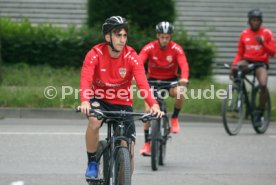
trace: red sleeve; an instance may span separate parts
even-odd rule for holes
[[[142,63],[145,64],[148,58],[148,56],[147,52],[146,52],[142,50],[139,54],[139,56],[141,60]]]
[[[85,101],[89,101],[89,97],[91,97],[91,92],[92,78],[94,74],[94,70],[96,65],[98,61],[97,53],[92,49],[87,54],[83,63],[80,79],[80,96],[81,102]]]
[[[141,51],[140,50],[139,56],[141,60],[142,64],[145,64],[149,57],[149,52],[153,46],[152,46],[151,42],[150,44],[145,45]]]
[[[238,42],[238,49],[235,57],[232,63],[234,65],[238,63],[239,61],[243,59],[244,51],[244,45],[242,41],[242,35],[241,35]]]
[[[267,36],[268,39],[264,41],[264,46],[263,44],[265,51],[269,54],[267,55],[274,56],[276,52],[274,38],[273,33],[269,30],[267,30],[268,34],[268,38]]]
[[[145,73],[144,66],[143,66],[141,61],[139,57],[137,55],[137,58],[138,62],[134,63],[133,64],[133,71],[134,77],[140,93],[142,97],[145,97],[145,100],[149,106],[152,106],[153,104],[157,104],[157,102],[150,89]]]
[[[183,53],[179,53],[177,57],[177,61],[179,66],[180,66],[181,70],[181,77],[185,79],[188,79],[189,77],[189,67],[186,56],[183,50]]]

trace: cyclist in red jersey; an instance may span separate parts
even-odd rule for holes
[[[268,74],[267,70],[269,67],[269,57],[274,56],[276,52],[274,38],[272,31],[268,29],[261,26],[263,21],[263,17],[262,12],[258,9],[254,9],[248,12],[248,20],[249,28],[245,29],[241,34],[238,43],[238,49],[235,57],[232,63],[230,74],[230,78],[233,79],[234,71],[234,65],[238,64],[245,65],[258,62],[260,63],[264,63],[265,65],[256,69],[256,76],[258,80],[260,88],[260,98],[259,103],[260,101],[259,109],[257,117],[257,121],[261,126],[261,122],[263,115],[263,111],[265,106],[266,98],[266,90],[267,86]]]
[[[145,64],[148,60],[148,80],[156,80],[173,81],[178,80],[178,66],[181,70],[181,75],[179,81],[181,85],[168,89],[170,96],[175,97],[174,109],[171,120],[171,133],[179,133],[180,129],[178,119],[178,115],[181,109],[184,98],[184,95],[180,93],[186,85],[188,81],[189,73],[189,69],[187,60],[184,52],[181,46],[172,40],[172,35],[174,31],[174,28],[172,24],[166,21],[162,21],[156,25],[156,35],[157,39],[149,43],[144,46],[139,54],[141,59]],[[149,128],[150,127],[149,123],[145,123],[144,126],[145,142],[143,146],[139,152],[143,155],[150,155],[150,149]],[[146,103],[146,111],[148,111],[149,107]],[[176,96],[180,94],[180,96]]]
[[[83,114],[89,114],[89,109],[93,108],[110,111],[118,111],[123,110],[128,111],[132,111],[132,101],[130,89],[133,77],[135,78],[138,88],[144,90],[140,92],[150,106],[150,112],[160,118],[164,114],[160,110],[159,105],[150,91],[150,88],[147,82],[143,64],[138,55],[132,48],[126,45],[128,29],[128,24],[126,20],[120,16],[112,16],[106,20],[102,26],[102,32],[106,42],[94,46],[87,54],[83,63],[80,80],[80,92],[81,104],[79,108]],[[93,179],[98,177],[98,165],[96,161],[96,151],[99,138],[99,130],[102,122],[93,117],[89,117],[89,121],[86,133],[86,144],[88,159],[88,164],[85,176],[88,179]],[[126,137],[131,137],[135,142],[135,127],[133,119],[131,117],[129,123],[125,125],[127,129]],[[131,155],[132,172],[133,170],[134,141],[131,147]]]

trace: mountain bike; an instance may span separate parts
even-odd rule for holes
[[[170,122],[167,113],[166,103],[164,99],[165,93],[169,91],[165,90],[168,89],[172,87],[177,86],[178,82],[179,81],[172,81],[152,80],[147,81],[149,82],[150,86],[152,86],[156,87],[154,94],[157,100],[160,107],[160,110],[164,112],[165,114],[162,118],[156,119],[151,121],[150,124],[151,125],[150,130],[150,134],[149,136],[151,140],[151,166],[153,171],[154,171],[158,170],[158,166],[160,165],[164,165],[165,161],[166,153],[166,148],[168,139],[171,138],[170,133]]]
[[[105,140],[100,140],[98,144],[96,155],[97,156],[98,170],[99,170],[97,179],[87,179],[88,185],[131,185],[131,149],[132,139],[124,136],[125,128],[124,124],[127,120],[128,115],[139,117],[138,120],[144,121],[150,121],[157,118],[148,113],[140,113],[121,111],[105,111],[90,109],[91,116],[95,117],[99,120],[103,120],[102,125],[107,123],[107,135]],[[127,142],[126,146],[121,145],[122,141]],[[115,124],[117,125],[116,130],[111,129]],[[79,112],[79,110],[76,111]]]
[[[223,124],[226,132],[230,135],[237,135],[240,131],[245,118],[250,117],[252,125],[256,133],[261,134],[265,133],[269,126],[271,113],[271,103],[270,98],[269,91],[270,90],[266,89],[266,101],[262,119],[261,124],[257,123],[257,117],[259,109],[258,110],[259,104],[259,93],[260,89],[256,81],[256,69],[261,66],[263,67],[266,64],[260,63],[251,63],[247,65],[238,65],[234,66],[236,69],[236,74],[233,79],[233,84],[229,86],[227,90],[227,94],[226,98],[222,101],[222,112]],[[247,70],[247,73],[252,73],[253,75],[252,80],[248,79],[244,71]],[[251,90],[251,94],[247,91],[248,85]],[[230,69],[229,65],[225,64],[224,67]]]

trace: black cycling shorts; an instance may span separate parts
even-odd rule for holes
[[[249,63],[247,64],[258,63],[263,63],[268,71],[269,68],[269,64],[265,63],[261,61],[255,61],[245,60]],[[260,68],[261,67],[263,66],[258,66],[256,69]]]
[[[170,81],[171,82],[178,81],[178,78],[176,77],[174,78],[173,78],[162,80],[165,81]],[[169,92],[170,88],[178,87],[177,86],[177,84],[174,85],[170,87],[167,87],[161,89],[164,89]],[[159,81],[159,79],[151,78],[149,76],[148,81]],[[156,88],[153,84],[153,86],[150,87],[156,89],[157,89],[157,86]],[[154,96],[157,97],[156,95],[156,91],[154,91]]]
[[[90,104],[92,109],[99,109],[105,111],[122,111],[133,112],[132,106],[113,104],[111,104],[100,99],[97,99],[93,97],[93,98],[90,99]],[[133,117],[131,115],[127,115],[126,118],[127,121],[125,123],[125,131],[124,136],[128,138],[131,138],[133,142],[135,142],[136,136],[136,131]],[[113,130],[116,130],[118,124],[113,124]]]

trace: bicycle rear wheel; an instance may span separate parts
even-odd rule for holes
[[[98,177],[101,181],[100,185],[101,184],[103,184],[105,185],[109,184],[109,162],[110,157],[108,149],[106,149],[107,145],[107,141],[106,140],[102,140],[100,141],[99,141],[97,149],[97,155],[98,167],[99,172],[98,173]]]
[[[123,147],[119,147],[117,151],[115,156],[114,175],[114,185],[131,185],[131,169],[130,154],[127,148]]]
[[[256,133],[261,134],[265,133],[266,132],[268,128],[270,123],[271,111],[271,103],[269,91],[267,88],[266,95],[266,99],[265,108],[263,114],[262,124],[260,125],[259,126],[256,120],[257,120],[258,108],[260,104],[259,101],[259,92],[260,90],[258,86],[254,89],[253,93],[252,106],[253,112],[251,116],[252,116],[252,124],[254,129]]]
[[[164,165],[165,161],[166,153],[166,148],[167,148],[166,146],[170,131],[170,129],[169,120],[167,116],[164,116],[160,121],[161,129],[162,141],[160,145],[160,150],[159,161],[159,165]]]
[[[228,90],[227,91],[227,95],[225,99],[223,100],[222,105],[222,112],[223,124],[226,132],[230,135],[237,135],[239,132],[241,128],[245,115],[244,96],[243,91],[239,88],[235,86],[229,86]]]
[[[151,123],[151,166],[153,171],[159,170],[158,169],[158,167],[160,155],[160,136],[161,138],[160,131],[160,127],[159,120],[152,120]]]

